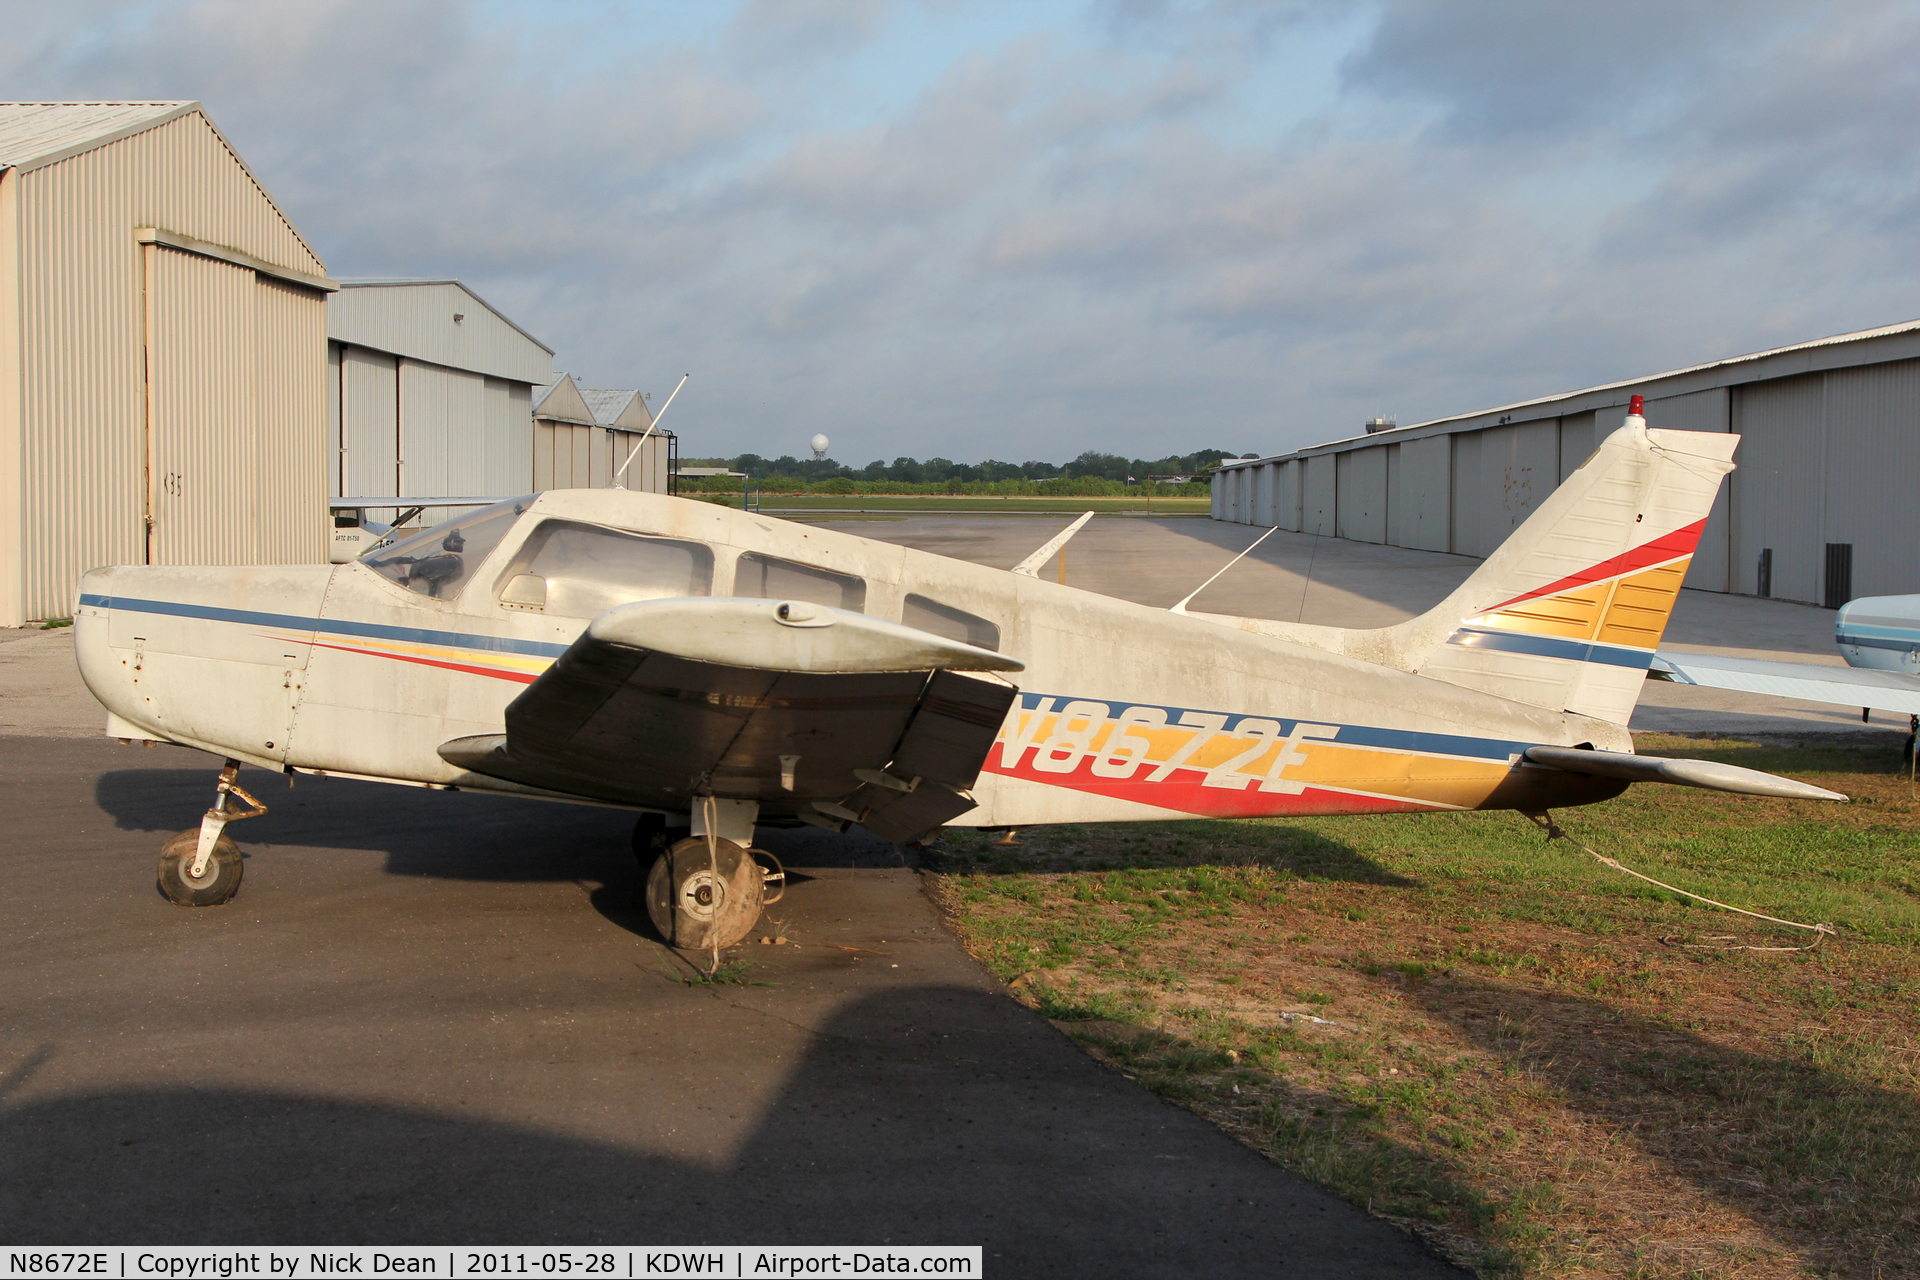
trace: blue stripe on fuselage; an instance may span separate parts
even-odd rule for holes
[[[565,652],[567,645],[457,632],[297,616],[186,603],[82,594],[79,603],[88,606],[314,632],[324,634],[414,642],[474,650],[554,658]]]

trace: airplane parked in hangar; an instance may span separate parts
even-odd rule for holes
[[[78,658],[87,685],[109,710],[108,735],[185,744],[226,758],[213,809],[163,849],[159,883],[176,903],[208,906],[236,892],[243,866],[224,825],[245,815],[238,766],[629,807],[662,850],[648,875],[648,910],[668,941],[687,947],[728,946],[751,931],[770,875],[752,850],[755,825],[861,826],[886,839],[909,843],[951,825],[1006,828],[1055,823],[1501,809],[1531,814],[1608,799],[1641,780],[1761,795],[1844,800],[1838,793],[1732,766],[1635,756],[1626,726],[1737,437],[1647,429],[1636,398],[1627,420],[1457,591],[1428,613],[1384,630],[1348,630],[1157,609],[1038,579],[1048,547],[1011,572],[681,498],[607,490],[557,490],[500,503],[331,567],[102,567],[83,576],[75,618]]]

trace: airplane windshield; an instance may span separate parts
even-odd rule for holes
[[[470,573],[483,561],[532,502],[532,495],[503,502],[433,527],[361,556],[361,562],[411,591],[434,598],[451,598]]]

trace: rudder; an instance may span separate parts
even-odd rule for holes
[[[1388,630],[1395,664],[1427,676],[1533,705],[1591,716],[1623,726],[1628,722],[1723,478],[1730,470],[1738,435],[1648,430],[1637,397],[1625,422],[1446,600],[1425,614]]]

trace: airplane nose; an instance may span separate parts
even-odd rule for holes
[[[83,681],[96,698],[114,717],[127,721],[135,720],[136,691],[132,671],[113,654],[110,641],[111,613],[116,567],[90,569],[81,576],[73,613],[76,661]]]

